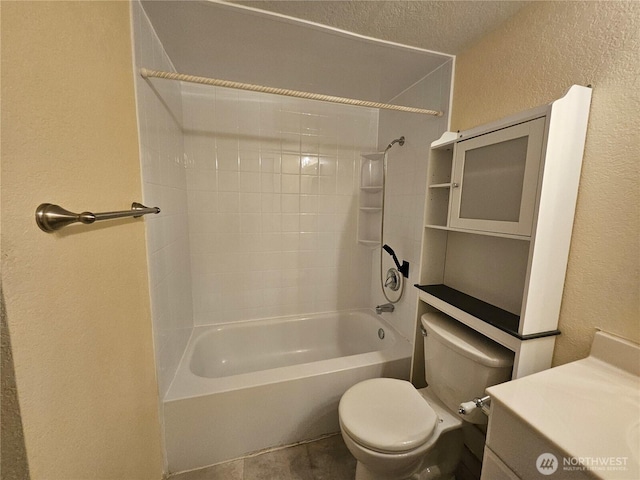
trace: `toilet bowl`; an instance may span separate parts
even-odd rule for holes
[[[408,381],[386,378],[371,379],[358,383],[345,392],[339,404],[339,417],[342,436],[348,449],[357,460],[356,480],[419,480],[452,479],[461,455],[463,443],[462,427],[464,422],[457,412],[458,404],[483,394],[485,388],[510,379],[514,354],[443,314],[425,314],[421,321],[427,333],[425,340],[425,374],[429,387],[418,390]],[[486,423],[486,417],[481,414],[464,419],[475,423]]]

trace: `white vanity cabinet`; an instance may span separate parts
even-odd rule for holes
[[[626,480],[640,478],[640,376],[640,344],[597,330],[588,357],[510,382],[489,387],[485,393],[491,396],[491,406],[482,469],[482,480],[540,479],[546,477],[565,480],[607,479]]]
[[[550,368],[557,330],[580,175],[591,95],[590,87],[573,86],[564,97],[550,104],[480,127],[458,133],[446,132],[430,149],[427,177],[427,188],[419,279],[415,345],[412,377],[415,384],[421,387],[423,356],[419,318],[428,311],[440,311],[514,351],[513,379]]]

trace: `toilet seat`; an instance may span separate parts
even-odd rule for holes
[[[348,435],[363,446],[382,453],[404,453],[415,449],[426,443],[433,433],[438,419],[436,413],[410,382],[386,378],[377,378],[358,383],[345,392],[339,404],[339,416],[342,427]]]

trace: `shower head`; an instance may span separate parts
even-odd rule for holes
[[[400,146],[403,146],[405,142],[405,138],[406,137],[402,136],[398,138],[393,140],[391,143],[389,143],[385,150],[385,152],[389,150],[394,144],[399,143]]]

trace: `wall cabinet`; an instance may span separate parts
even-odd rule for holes
[[[545,118],[539,118],[464,140],[456,143],[453,164],[452,193],[449,226],[491,232],[511,233],[518,235],[530,235],[532,226],[542,149]]]
[[[513,378],[550,368],[557,329],[584,147],[591,94],[590,87],[573,86],[564,97],[552,103],[484,126],[457,133],[448,132],[432,145],[429,157],[426,201],[419,280],[415,346],[412,376],[416,385],[421,386],[423,353],[419,326],[420,315],[430,311],[439,311],[467,325],[514,352]]]

